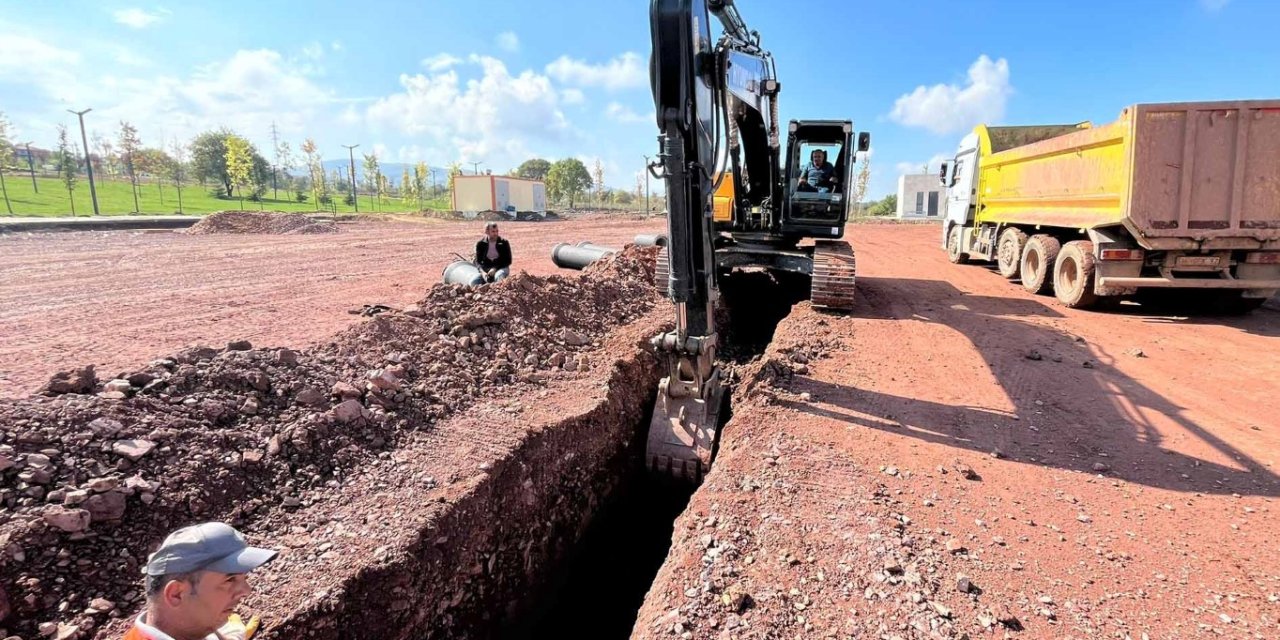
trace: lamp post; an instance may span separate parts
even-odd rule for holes
[[[84,150],[86,169],[91,192],[91,198],[95,216],[100,215],[93,173],[93,168],[86,136],[84,122],[84,114],[93,110],[91,108],[80,111],[68,110],[68,112],[78,116],[82,137],[82,143]]]
[[[646,215],[651,213],[650,200],[650,173],[649,169],[650,157],[646,155],[645,157],[645,166],[644,170],[645,178],[645,193]]]
[[[31,180],[32,182],[34,193],[39,194],[38,187],[34,171],[34,165],[30,142],[24,143],[27,154],[27,158]]]
[[[358,204],[358,199],[356,189],[356,184],[353,149],[359,147],[359,143],[355,145],[341,145],[349,150],[351,193],[352,198],[355,209],[355,212],[359,213]]]
[[[472,165],[473,163],[473,175],[479,175],[478,171],[478,167],[480,164],[484,164],[483,160],[478,162],[471,162]]]

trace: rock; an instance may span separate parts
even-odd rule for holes
[[[962,593],[970,593],[973,589],[971,579],[964,575],[959,575],[956,582],[957,590]]]
[[[67,533],[73,533],[85,531],[89,525],[91,516],[89,511],[82,509],[69,509],[54,505],[46,508],[42,514],[43,519],[50,525]]]
[[[296,402],[303,405],[313,405],[318,404],[326,399],[325,395],[321,392],[311,387],[307,387],[298,393],[295,397]]]
[[[582,346],[590,344],[591,340],[587,337],[580,333],[571,329],[565,328],[562,333],[562,341],[569,346]]]
[[[340,403],[331,410],[333,417],[341,423],[348,424],[356,421],[362,418],[365,410],[362,404],[358,400],[350,399]]]
[[[1110,470],[1110,466],[1102,462],[1095,462],[1092,466],[1093,471],[1101,473],[1104,473]]]
[[[565,362],[567,356],[562,352],[558,352],[553,354],[549,361],[549,365],[554,368],[558,368],[563,366]]]
[[[139,439],[116,440],[111,447],[113,452],[126,458],[131,461],[135,462],[150,453],[156,446],[154,442]]]
[[[115,603],[109,600],[102,598],[94,598],[90,603],[89,608],[97,612],[103,613],[108,612],[115,608]]]
[[[250,397],[243,402],[240,408],[240,412],[246,415],[256,415],[261,409],[259,402],[254,398]]]
[[[347,382],[339,381],[332,386],[329,394],[343,400],[361,397],[362,393],[360,389]]]
[[[255,389],[262,392],[270,391],[271,385],[269,377],[263,371],[251,371],[245,375],[246,381]]]
[[[99,493],[113,490],[117,488],[120,483],[118,478],[112,477],[104,477],[102,478],[94,478],[89,480],[84,487],[92,492]]]
[[[40,485],[48,484],[52,479],[52,475],[48,470],[42,469],[28,469],[18,475],[18,480],[29,484]]]
[[[133,387],[127,380],[121,379],[114,379],[104,384],[103,389],[104,393],[122,393],[127,394],[131,392]]]
[[[807,403],[812,401],[812,397],[811,393],[807,392],[802,392],[799,397],[801,401]]]
[[[104,417],[100,417],[88,423],[88,427],[95,434],[99,436],[113,436],[118,433],[123,429],[123,424],[117,420]]]
[[[989,453],[992,458],[1001,459],[1005,457],[1003,452],[1000,449],[996,448]]]
[[[376,388],[383,391],[395,391],[400,389],[402,384],[398,377],[389,371],[385,370],[381,370],[373,373],[370,377],[371,384]]]
[[[248,351],[252,349],[252,345],[250,341],[246,340],[229,341],[226,347],[227,351]]]
[[[979,480],[980,478],[978,474],[972,468],[965,464],[957,461],[954,466],[954,469],[963,477],[968,480]]]
[[[68,507],[77,506],[85,502],[90,496],[89,491],[83,490],[75,490],[66,492],[63,500],[63,504]]]
[[[54,466],[48,455],[37,453],[31,453],[26,456],[25,461],[28,467],[38,469],[48,469]]]
[[[55,640],[74,640],[79,637],[79,625],[70,625],[62,623],[58,623],[56,631]]]
[[[130,490],[135,491],[154,491],[159,488],[159,482],[154,482],[148,481],[138,476],[132,476],[125,481],[125,487]]]
[[[1145,358],[1146,356],[1145,352],[1140,348],[1133,348],[1126,351],[1126,354],[1136,358]]]
[[[41,388],[40,393],[44,395],[77,394],[87,394],[92,392],[97,384],[97,377],[93,365],[88,365],[82,369],[58,372]]]
[[[117,391],[105,391],[98,394],[98,397],[109,400],[125,400],[129,395],[125,392]]]
[[[84,503],[84,509],[89,511],[91,522],[114,521],[122,519],[126,509],[126,498],[124,494],[116,491],[93,495]]]
[[[301,506],[301,500],[294,496],[287,496],[281,501],[281,506],[287,508],[296,508]]]
[[[1041,361],[1044,357],[1036,350],[1032,350],[1023,356],[1025,359],[1035,361]]]
[[[426,315],[420,305],[412,304],[405,307],[402,311],[403,314],[420,318]]]
[[[282,451],[282,444],[279,434],[270,437],[267,444],[266,452],[268,456],[274,457],[279,455]]]
[[[275,362],[289,366],[294,366],[298,364],[297,354],[289,349],[283,348],[276,351]]]
[[[940,616],[944,618],[951,618],[952,614],[950,609],[941,603],[936,601],[930,603],[935,612]]]
[[[1092,362],[1092,361],[1087,360],[1082,363],[1082,367],[1084,368],[1091,369],[1095,368],[1095,366]]]
[[[0,454],[0,472],[2,472],[16,466],[16,461],[12,458],[7,455]]]
[[[245,465],[256,465],[260,463],[264,456],[264,452],[260,450],[250,449],[242,452],[241,455],[242,460]]]
[[[141,388],[156,380],[156,376],[146,372],[135,372],[126,378],[127,382],[132,386]]]
[[[1091,522],[1091,517],[1086,514],[1082,513],[1077,515],[1077,520],[1083,523],[1087,523]]]
[[[954,538],[950,538],[945,542],[945,547],[948,552],[954,554],[963,554],[966,550],[963,544],[958,540]]]

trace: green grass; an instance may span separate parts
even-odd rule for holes
[[[39,193],[33,189],[30,177],[6,172],[4,178],[9,200],[15,216],[57,217],[71,215],[71,198],[59,179],[36,177]],[[135,215],[134,202],[128,181],[94,179],[101,215]],[[153,183],[139,185],[138,214],[174,214],[178,212],[178,193],[172,184],[162,184],[162,190]],[[203,214],[222,210],[242,208],[239,199],[218,199],[211,195],[208,187],[192,184],[184,186],[182,193],[182,213],[187,214]],[[271,190],[261,204],[245,198],[243,208],[250,210],[259,209],[296,212],[311,212],[319,210],[310,195],[307,203],[299,203],[291,198],[286,199],[286,190],[279,191],[280,200],[271,199]],[[359,207],[361,212],[414,210],[413,203],[405,203],[398,198],[385,199],[379,206],[369,196],[360,195]],[[93,211],[88,181],[82,178],[77,183],[74,193],[75,213],[79,216],[91,216]],[[447,210],[450,206],[448,195],[424,201],[424,208]],[[355,208],[342,203],[339,195],[336,213],[353,213]],[[0,197],[0,216],[8,213]]]

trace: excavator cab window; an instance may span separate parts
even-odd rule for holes
[[[838,192],[839,183],[843,181],[843,173],[841,169],[843,164],[842,144],[836,143],[806,143],[798,145],[799,155],[797,165],[801,167],[795,179],[794,189],[800,192],[829,195]]]
[[[789,129],[788,153],[785,158],[787,185],[784,198],[783,233],[812,237],[840,238],[847,215],[850,166],[854,149],[851,122],[824,121],[791,121]],[[821,169],[814,166],[815,151],[826,157]]]

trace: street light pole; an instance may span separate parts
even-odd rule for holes
[[[38,186],[35,175],[33,158],[30,145],[32,144],[28,142],[24,144],[27,154],[27,159],[34,192],[38,195]]]
[[[80,111],[69,110],[67,111],[78,116],[82,135],[82,143],[84,151],[86,167],[91,193],[91,198],[95,217],[100,215],[93,173],[92,163],[86,137],[84,122],[84,115],[92,110],[91,108]]]
[[[356,184],[353,149],[359,147],[359,143],[355,145],[341,145],[349,150],[350,171],[351,191],[352,198],[355,209],[355,212],[359,213],[358,204],[358,198],[356,188]]]
[[[482,161],[478,161],[480,162],[472,162],[473,166],[473,174],[475,175],[479,175],[478,172],[478,167],[479,165],[485,163]]]

